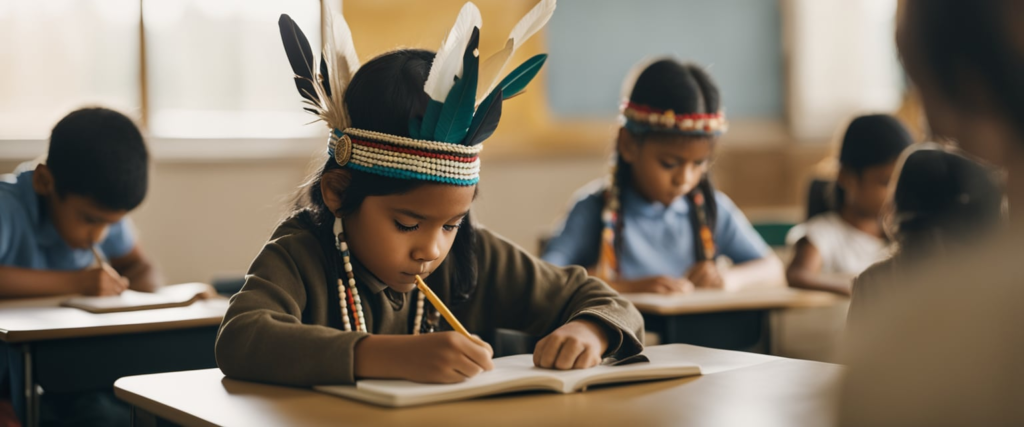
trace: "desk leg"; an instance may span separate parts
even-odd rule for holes
[[[38,388],[35,382],[33,360],[31,344],[22,345],[24,369],[24,391],[26,410],[25,414],[26,418],[26,425],[29,427],[36,427],[40,424],[39,395]]]
[[[772,320],[774,310],[766,310],[762,312],[762,343],[761,348],[763,354],[773,355],[776,354],[773,347],[773,334],[775,333]]]
[[[133,405],[131,408],[131,427],[177,427],[178,425],[157,416],[143,409]]]

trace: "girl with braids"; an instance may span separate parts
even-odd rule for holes
[[[622,109],[624,124],[619,130],[610,183],[586,187],[556,234],[546,247],[543,259],[558,265],[584,265],[620,292],[687,292],[695,287],[736,289],[764,283],[782,284],[782,264],[730,199],[713,188],[708,173],[714,145],[726,126],[718,88],[702,67],[662,58],[642,68]],[[737,266],[727,271],[719,271],[714,260],[719,254],[730,258]]]

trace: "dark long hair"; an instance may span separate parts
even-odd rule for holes
[[[722,108],[720,94],[717,86],[706,71],[696,64],[682,63],[672,59],[662,59],[648,65],[639,75],[634,84],[629,97],[631,103],[643,105],[661,110],[672,110],[677,114],[697,114],[718,113]],[[709,176],[705,175],[693,191],[702,194],[704,202],[703,208],[708,228],[714,232],[718,212],[714,188]],[[614,156],[615,165],[612,185],[616,186],[620,189],[632,186],[632,167],[617,152]],[[691,224],[693,225],[696,250],[698,260],[705,260],[711,256],[704,253],[704,248],[700,240],[700,229],[701,225],[696,217],[698,207],[691,206]],[[618,220],[614,232],[615,236],[621,236],[622,224],[623,192],[618,190],[619,204]],[[638,144],[642,144],[647,136],[662,132],[656,131],[642,133],[631,131],[627,129]],[[695,140],[710,139],[714,142],[714,137],[704,136],[687,136]],[[616,239],[616,245],[621,244],[621,239]]]
[[[958,154],[941,149],[922,149],[908,154],[898,175],[893,196],[894,213],[890,226],[894,228],[895,239],[900,245],[900,255],[921,258],[944,246],[964,246],[983,240],[1001,223],[1003,194],[992,170]]]
[[[352,127],[399,136],[408,137],[410,119],[422,116],[429,99],[423,88],[435,54],[427,50],[404,49],[383,54],[362,65],[354,76],[345,93],[345,101]],[[442,185],[413,180],[391,178],[344,168],[338,165],[333,158],[328,158],[321,167],[302,188],[296,202],[296,210],[307,212],[327,243],[333,241],[331,228],[335,216],[326,205],[321,192],[322,177],[326,172],[338,169],[349,181],[342,198],[341,209],[342,217],[356,212],[367,197],[407,193],[423,185]],[[458,303],[469,298],[476,286],[476,262],[474,248],[475,232],[468,214],[457,232],[453,245],[446,261],[454,264],[451,277],[453,302]],[[337,257],[336,250],[327,250],[331,257]]]
[[[859,177],[869,168],[890,164],[896,162],[904,150],[912,144],[913,140],[908,130],[896,117],[885,114],[875,114],[856,117],[848,126],[845,132],[840,149],[839,162],[842,170],[852,173]],[[832,209],[838,212],[843,208],[845,201],[845,191],[839,184],[837,179],[832,188]]]

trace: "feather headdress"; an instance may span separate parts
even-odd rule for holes
[[[533,56],[503,77],[502,73],[515,50],[547,23],[555,9],[555,0],[541,0],[513,29],[504,47],[481,62],[478,46],[482,21],[479,10],[471,1],[462,7],[455,23],[436,53],[424,87],[429,100],[423,116],[410,119],[409,138],[365,130],[351,128],[343,98],[344,90],[359,67],[350,29],[341,14],[331,11],[326,1],[322,3],[324,34],[319,64],[306,37],[290,17],[281,14],[279,26],[287,57],[295,75],[294,80],[307,110],[325,122],[331,130],[328,151],[339,164],[354,169],[390,177],[431,181],[460,185],[472,185],[479,181],[479,153],[483,141],[493,134],[499,123],[503,100],[519,95],[540,70],[546,59],[546,54]]]

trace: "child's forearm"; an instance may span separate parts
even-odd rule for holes
[[[494,353],[490,345],[478,340],[473,340],[454,331],[416,335],[370,335],[362,338],[355,345],[353,357],[354,377],[361,378],[405,379],[418,382],[435,383],[450,383],[459,382],[493,368],[492,358]]]
[[[401,361],[402,356],[408,357],[416,355],[407,354],[404,349],[407,336],[395,335],[371,335],[359,340],[354,349],[354,373],[356,378],[402,379],[407,377],[402,370],[404,365]]]
[[[736,265],[722,272],[723,278],[724,288],[728,290],[736,290],[757,287],[781,287],[785,286],[785,269],[781,261],[776,255],[772,254],[764,258]]]
[[[5,266],[0,266],[0,298],[18,298],[47,296],[80,293],[83,280],[79,271],[59,271],[39,270]]]

